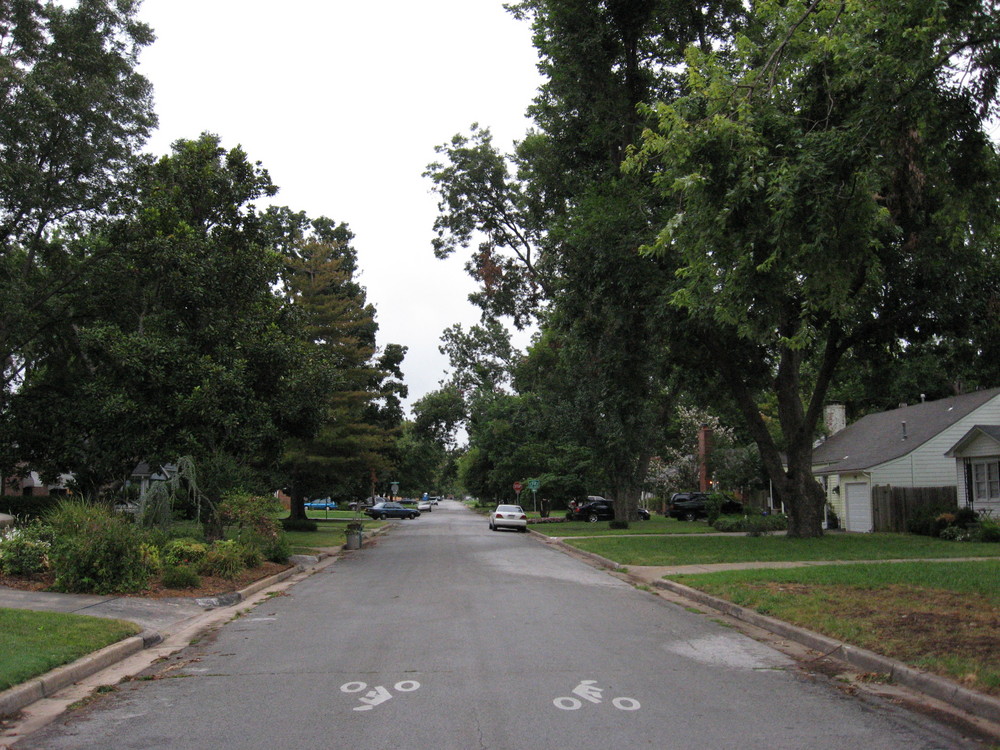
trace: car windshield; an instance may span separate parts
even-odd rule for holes
[[[513,513],[522,513],[523,511],[521,507],[516,505],[499,505],[496,510],[496,512]]]

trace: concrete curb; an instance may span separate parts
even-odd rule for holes
[[[756,612],[670,580],[650,581],[654,587],[667,590],[709,607],[729,616],[797,643],[822,654],[841,660],[863,671],[887,674],[892,682],[906,687],[987,720],[1000,722],[1000,699],[971,690],[943,677],[916,669],[896,660]],[[547,542],[575,555],[585,558],[602,567],[617,570],[627,567],[604,557],[573,547],[558,539],[535,532]]]
[[[0,718],[14,715],[22,709],[67,687],[163,641],[162,633],[148,630],[80,658],[73,662],[56,668],[39,677],[0,692]],[[195,599],[197,603],[207,609],[214,609],[233,605],[243,601],[259,591],[281,582],[307,568],[302,565],[297,565],[255,582],[241,590],[220,596]],[[329,556],[333,553],[321,553],[316,560]]]
[[[64,688],[112,665],[162,640],[161,635],[149,630],[134,636],[130,637],[85,656],[69,664],[58,667],[39,677],[0,693],[0,716],[10,716],[36,701],[50,696]]]

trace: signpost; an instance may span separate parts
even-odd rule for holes
[[[523,487],[522,483],[519,481],[515,481],[513,484],[513,488],[515,492],[517,499],[519,503],[519,497]]]
[[[399,488],[399,483],[394,481],[390,486],[392,498],[390,499],[395,500],[395,496],[397,495]]]
[[[540,487],[540,481],[537,479],[531,479],[528,483],[528,487],[531,491],[533,496],[533,508],[537,513],[537,492]]]

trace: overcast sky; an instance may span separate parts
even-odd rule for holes
[[[341,0],[144,0],[139,16],[153,28],[158,39],[141,53],[140,71],[153,83],[159,126],[147,150],[162,156],[178,138],[195,138],[205,130],[221,136],[224,147],[242,146],[252,160],[260,161],[280,190],[273,202],[348,223],[355,233],[362,282],[378,311],[379,343],[401,343],[409,348],[404,368],[411,401],[438,387],[448,362],[437,350],[442,330],[455,323],[475,324],[479,312],[466,300],[474,284],[463,270],[464,258],[435,259],[430,246],[437,203],[421,173],[435,157],[433,148],[476,122],[492,128],[497,145],[506,149],[523,136],[530,122],[523,116],[540,82],[529,24],[513,19],[497,0],[385,0],[376,3]]]

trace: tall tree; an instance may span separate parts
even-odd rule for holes
[[[968,282],[991,267],[997,248],[998,153],[982,129],[994,107],[1000,61],[1000,19],[995,2],[937,3],[929,0],[824,2],[757,4],[750,33],[735,37],[732,63],[693,49],[688,53],[688,96],[656,107],[657,122],[631,165],[637,169],[656,165],[655,181],[675,207],[649,252],[681,266],[667,302],[688,314],[688,331],[695,331],[740,407],[780,500],[790,509],[790,535],[819,536],[824,496],[811,475],[812,442],[825,397],[845,354],[864,345],[950,334],[962,317],[946,314],[975,285]],[[770,392],[776,399],[780,436],[776,440],[762,418],[760,406]]]
[[[25,361],[23,350],[65,314],[65,294],[80,283],[84,267],[101,256],[99,247],[81,255],[71,250],[66,237],[78,236],[95,219],[115,212],[129,190],[123,189],[136,153],[155,123],[150,85],[136,70],[138,52],[154,39],[151,30],[135,18],[139,3],[132,0],[83,0],[70,4],[29,0],[0,3],[0,268],[0,400],[20,377]]]
[[[618,514],[634,520],[651,447],[663,425],[668,361],[658,333],[667,317],[646,314],[672,269],[669,263],[653,269],[635,253],[657,218],[656,195],[644,181],[619,170],[627,148],[647,124],[636,105],[674,94],[679,80],[672,73],[689,41],[707,45],[739,14],[740,2],[711,2],[688,6],[664,0],[595,3],[582,0],[527,0],[513,7],[516,16],[531,21],[545,81],[530,110],[538,129],[519,144],[513,158],[499,156],[488,133],[475,128],[469,137],[459,136],[439,150],[449,163],[431,165],[428,173],[441,197],[437,252],[468,246],[477,229],[485,238],[468,265],[483,287],[476,298],[487,315],[512,315],[518,324],[530,313],[544,312],[542,324],[555,330],[561,343],[559,363],[573,377],[562,380],[570,389],[562,394],[580,417],[576,425],[578,440],[603,461]]]
[[[291,490],[291,517],[304,518],[303,499],[318,493],[339,497],[356,496],[374,474],[383,474],[391,467],[393,441],[402,416],[397,397],[406,390],[396,379],[405,350],[395,345],[377,357],[375,310],[366,300],[365,290],[355,281],[356,252],[349,242],[354,236],[344,224],[334,225],[325,219],[309,223],[310,230],[290,245],[286,257],[285,285],[292,305],[304,319],[305,331],[302,346],[310,368],[324,386],[314,389],[309,409],[318,408],[316,430],[287,440],[282,462]]]
[[[240,149],[223,150],[216,136],[206,135],[197,140],[175,142],[172,154],[146,166],[138,173],[135,209],[72,245],[79,254],[98,254],[73,292],[65,294],[65,314],[46,337],[24,351],[24,380],[6,413],[16,427],[14,445],[20,458],[51,472],[73,472],[84,491],[93,492],[127,476],[138,460],[165,461],[188,454],[200,461],[219,453],[242,465],[253,465],[276,457],[283,432],[294,428],[284,400],[291,384],[284,376],[302,370],[295,358],[296,322],[273,290],[280,268],[279,257],[271,251],[267,230],[252,202],[275,191],[266,171],[249,161]]]

